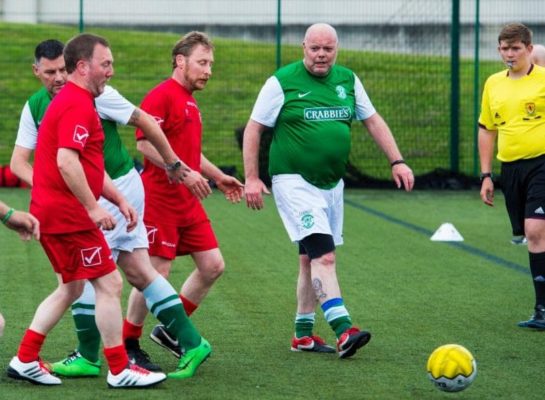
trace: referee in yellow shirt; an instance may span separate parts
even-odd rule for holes
[[[507,209],[512,226],[522,226],[527,239],[531,272],[535,291],[535,303],[534,312],[529,320],[518,322],[519,327],[545,330],[545,68],[532,64],[531,53],[533,48],[531,30],[523,24],[515,23],[504,26],[498,37],[498,51],[507,69],[492,75],[486,81],[483,92],[481,114],[479,118],[479,135],[478,142],[480,158],[482,184],[480,194],[484,203],[493,207],[494,195],[494,185],[492,179],[492,162],[496,138],[498,145],[497,157],[501,162],[501,182]]]

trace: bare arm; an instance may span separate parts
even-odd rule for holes
[[[155,165],[160,168],[164,168],[165,163],[162,157],[155,147],[149,141],[145,139],[137,140],[137,150],[147,159]]]
[[[127,124],[129,124],[138,128],[143,132],[149,145],[155,150],[152,155],[153,159],[149,158],[154,164],[163,167],[167,164],[173,164],[180,159],[173,150],[156,120],[151,115],[136,107]],[[169,180],[174,183],[181,183],[185,175],[190,169],[182,162],[181,167],[174,170],[166,170]],[[137,147],[141,143],[139,140]],[[151,152],[151,150],[146,151]]]
[[[394,138],[388,126],[382,117],[377,113],[362,122],[373,139],[384,153],[391,164],[394,161],[403,159],[401,153],[398,148]],[[392,166],[392,175],[397,186],[399,189],[403,186],[406,191],[412,191],[414,184],[414,176],[411,169],[404,163],[400,163]]]
[[[198,172],[191,169],[182,161],[183,165],[182,169],[186,169],[184,172],[183,183],[190,191],[192,193],[201,200],[205,198],[211,193],[211,189],[206,179]],[[164,163],[162,157],[154,146],[147,140],[139,140],[137,143],[137,149],[143,154],[145,158],[160,168],[164,168]]]
[[[40,236],[39,231],[39,221],[32,215],[22,211],[17,211],[0,201],[0,220],[9,228],[18,232],[19,236],[24,240],[29,240],[34,236],[38,241]]]
[[[267,127],[251,119],[248,122],[244,131],[243,142],[243,158],[245,177],[245,194],[247,206],[255,210],[259,210],[263,208],[264,204],[263,200],[262,193],[270,194],[266,186],[259,177],[259,152],[261,137],[262,133]]]
[[[33,168],[30,163],[30,159],[34,151],[21,146],[15,145],[12,154],[10,164],[11,171],[19,178],[23,181],[30,186],[32,186]]]
[[[479,127],[478,138],[479,155],[481,168],[482,173],[492,173],[492,163],[494,154],[495,144],[497,136],[497,131],[491,131],[481,127]],[[493,206],[494,196],[494,185],[491,178],[485,178],[482,182],[480,193],[481,199],[486,205]]]
[[[69,189],[84,207],[87,211],[92,221],[104,229],[113,229],[115,226],[115,219],[105,210],[99,206],[90,188],[82,166],[80,161],[78,152],[74,150],[66,148],[59,148],[57,155],[57,165],[62,176]]]

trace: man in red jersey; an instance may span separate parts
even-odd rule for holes
[[[241,199],[243,186],[236,178],[226,175],[203,155],[201,149],[202,128],[201,115],[196,101],[191,94],[195,91],[204,89],[210,76],[213,62],[213,46],[209,38],[201,32],[189,32],[172,49],[173,76],[151,90],[143,101],[141,108],[156,118],[173,149],[190,169],[186,174],[182,185],[171,185],[164,177],[164,162],[150,143],[146,141],[141,131],[137,130],[138,148],[146,158],[142,177],[145,189],[146,203],[144,217],[150,244],[149,251],[153,265],[161,274],[168,276],[172,263],[176,256],[191,255],[197,268],[190,275],[182,286],[180,296],[188,316],[195,310],[224,270],[224,262],[214,233],[201,201],[211,193],[209,183],[201,174],[213,180],[229,201],[237,202]],[[184,351],[179,348],[166,326],[157,325],[152,332],[152,339],[180,357]],[[186,357],[196,360],[207,358],[209,351],[188,348],[179,362],[182,366]],[[144,312],[143,299],[140,293],[133,291],[131,298],[134,305],[139,303]]]
[[[9,377],[46,385],[58,385],[62,380],[50,374],[40,361],[39,353],[48,333],[57,323],[74,300],[80,296],[86,278],[92,283],[96,293],[96,322],[104,343],[104,353],[110,369],[107,379],[108,386],[117,388],[153,386],[167,378],[164,373],[153,373],[129,363],[122,339],[122,315],[120,301],[122,280],[100,228],[108,230],[115,228],[116,219],[96,202],[101,195],[117,205],[128,222],[127,230],[135,229],[138,215],[115,187],[104,170],[103,146],[104,134],[93,100],[102,93],[107,82],[113,75],[113,58],[107,40],[91,34],[82,34],[69,41],[64,50],[68,82],[51,103],[40,126],[35,156],[30,210],[41,223],[41,243],[58,277],[58,287],[40,305],[22,340],[17,354],[10,362],[7,372]]]

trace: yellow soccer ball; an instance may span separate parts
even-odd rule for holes
[[[463,346],[456,344],[446,344],[435,349],[431,354],[427,363],[427,368],[428,376],[436,388],[443,391],[450,392],[457,392],[465,389],[472,383],[476,376],[477,372],[477,367],[476,362],[472,354]]]

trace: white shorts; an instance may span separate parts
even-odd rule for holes
[[[306,181],[299,174],[280,174],[272,177],[272,189],[277,208],[291,241],[298,242],[309,235],[317,233],[332,235],[336,246],[343,244],[342,232],[343,228],[343,195],[344,183],[341,179],[335,188],[327,190],[318,188]]]
[[[135,248],[149,248],[146,228],[143,221],[144,209],[144,189],[141,178],[137,171],[133,168],[125,175],[113,180],[114,185],[123,195],[130,205],[134,207],[138,214],[138,223],[133,231],[127,233],[127,222],[125,218],[121,213],[116,205],[102,197],[99,200],[98,204],[113,215],[117,222],[116,227],[112,230],[103,230],[105,238],[111,250],[113,256],[116,262],[120,251],[132,252]]]

